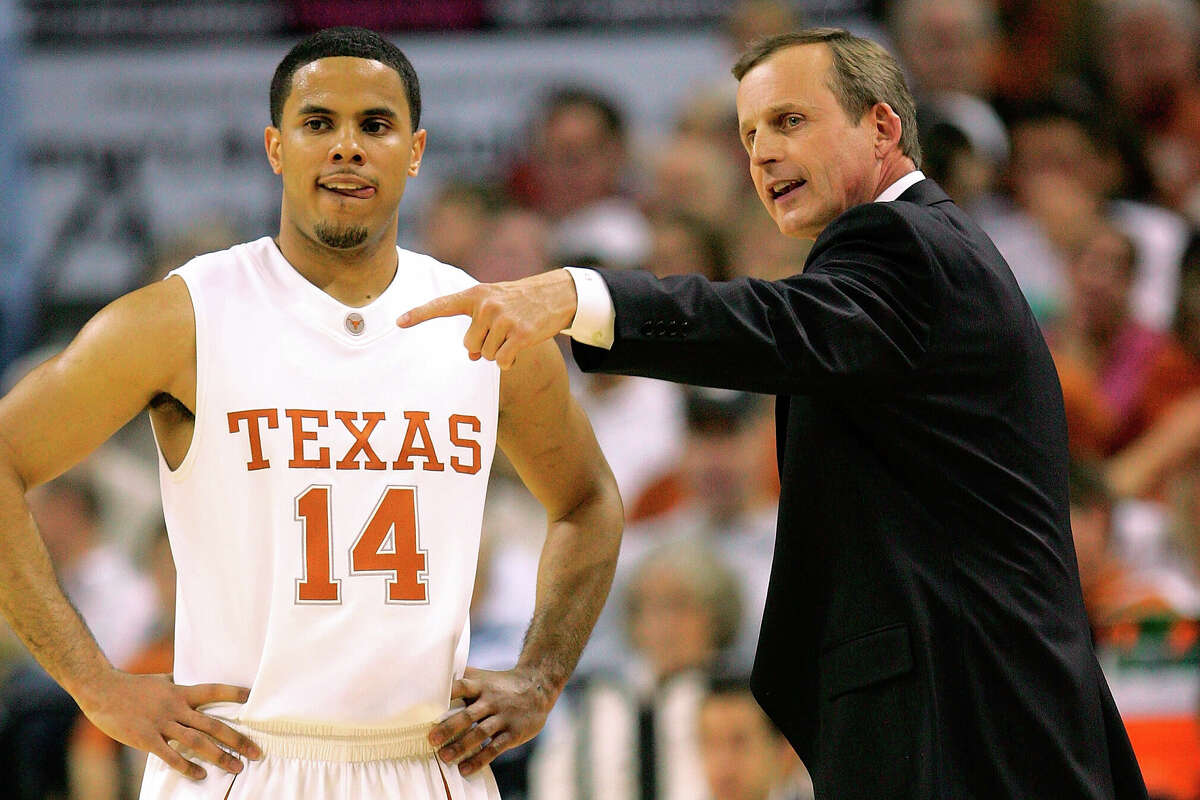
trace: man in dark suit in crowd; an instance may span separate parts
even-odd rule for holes
[[[735,68],[739,123],[757,193],[783,233],[816,240],[802,272],[784,280],[713,283],[694,275],[657,280],[643,272],[557,271],[514,283],[480,286],[415,310],[399,320],[403,327],[437,315],[468,314],[474,318],[464,344],[474,354],[508,366],[522,348],[569,327],[581,368],[776,394],[782,492],[773,570],[753,677],[754,694],[811,770],[819,798],[1018,798],[1025,800],[1146,797],[1139,769],[1090,642],[1068,521],[1066,429],[1059,382],[1039,329],[1006,264],[981,229],[921,172],[913,103],[896,63],[881,47],[842,31],[814,30],[768,39],[746,52]],[[442,755],[452,760],[480,747],[484,738],[458,724],[442,733],[460,736]]]

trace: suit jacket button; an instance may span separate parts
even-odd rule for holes
[[[654,333],[654,324],[652,320],[648,320],[643,322],[640,328],[640,332],[645,336],[652,336]]]

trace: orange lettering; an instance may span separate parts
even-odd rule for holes
[[[457,472],[465,474],[477,474],[481,467],[481,446],[477,440],[460,437],[458,431],[458,425],[468,425],[473,432],[477,433],[481,432],[481,422],[477,417],[457,414],[452,414],[449,419],[450,440],[455,447],[467,447],[472,453],[471,463],[465,463],[456,456],[452,455],[450,459],[451,466]]]
[[[328,469],[330,465],[329,447],[319,447],[317,459],[309,459],[304,457],[304,442],[317,440],[317,432],[304,430],[302,422],[306,419],[316,420],[317,428],[328,426],[328,411],[321,410],[285,409],[284,413],[291,420],[294,452],[293,457],[288,463],[289,468],[319,468]]]
[[[269,409],[256,409],[227,413],[229,433],[233,434],[238,432],[242,421],[246,422],[251,458],[247,463],[247,469],[251,471],[270,467],[269,460],[263,456],[261,438],[261,423],[265,418],[268,428],[278,428],[278,413],[275,408]]]
[[[334,411],[335,416],[355,438],[354,444],[341,460],[336,463],[336,469],[358,470],[361,466],[356,457],[361,451],[366,457],[364,467],[369,470],[386,470],[386,463],[379,458],[369,443],[369,437],[378,423],[385,419],[385,412],[363,412],[362,416],[366,424],[360,429],[353,423],[359,415],[355,412],[345,411]]]
[[[304,577],[296,581],[296,600],[300,603],[340,603],[340,580],[331,579],[332,546],[331,541],[330,486],[311,486],[295,500],[295,519],[303,524]]]
[[[405,411],[404,416],[408,423],[404,441],[399,455],[392,468],[399,470],[410,470],[414,468],[412,459],[415,455],[426,459],[423,469],[427,471],[444,471],[444,465],[438,460],[427,425],[430,416],[429,412],[419,411]],[[418,445],[416,440],[419,434],[422,444]]]
[[[351,550],[351,574],[383,574],[391,576],[387,583],[387,602],[423,603],[428,601],[426,552],[419,548],[417,524],[416,489],[411,487],[389,487]],[[392,541],[389,549],[387,543],[390,532]]]

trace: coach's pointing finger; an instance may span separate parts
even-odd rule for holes
[[[470,316],[473,320],[463,343],[474,358],[480,355],[496,361],[504,368],[512,365],[517,353],[551,338],[572,324],[578,303],[574,281],[566,270],[558,269],[516,281],[477,285],[466,291],[435,299],[404,314],[396,322],[401,327],[410,327],[433,318],[460,315]]]
[[[435,318],[464,315],[473,316],[475,306],[472,294],[479,287],[472,287],[472,289],[436,298],[401,315],[397,320],[397,324],[404,329]]]

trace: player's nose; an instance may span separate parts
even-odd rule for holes
[[[357,164],[365,163],[365,153],[358,138],[356,130],[342,128],[332,145],[330,151],[330,161],[334,163],[341,163],[347,161]]]

